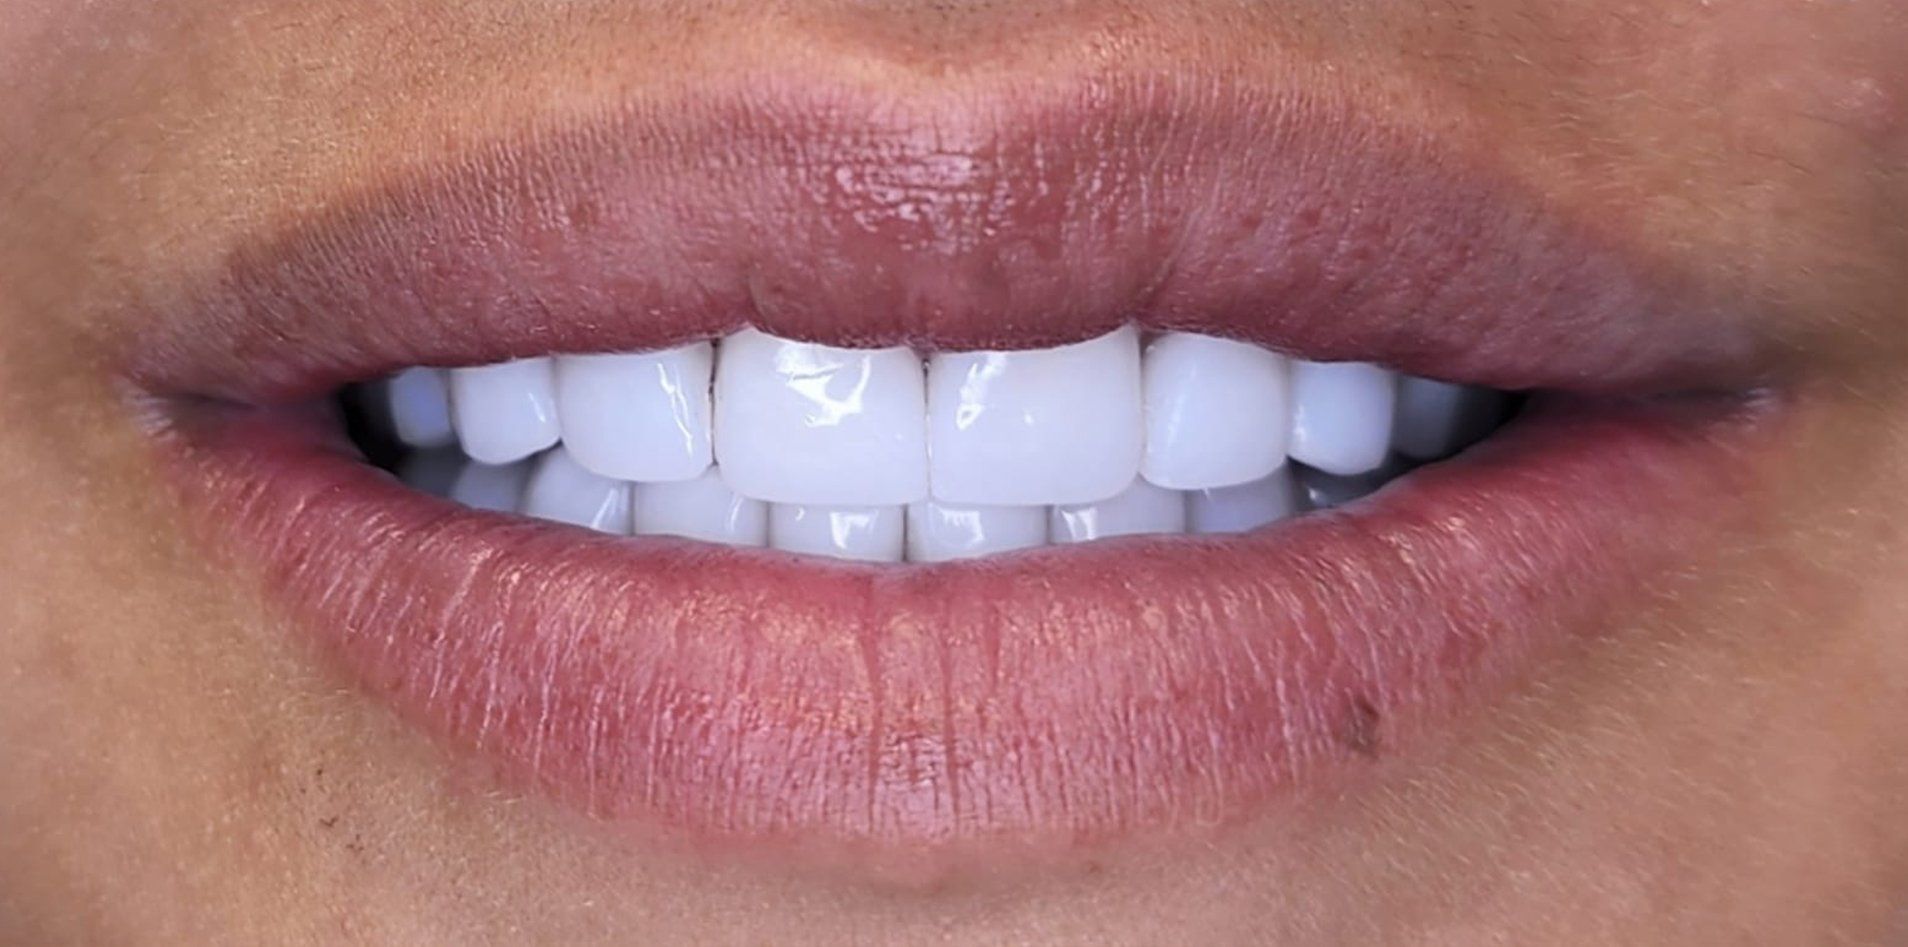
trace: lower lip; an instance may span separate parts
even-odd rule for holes
[[[1424,469],[1357,505],[1238,537],[1133,539],[926,567],[860,566],[650,538],[618,538],[466,509],[411,491],[354,458],[327,426],[266,412],[174,418],[164,442],[208,537],[243,569],[261,567],[273,601],[360,685],[452,745],[496,766],[505,779],[613,820],[663,829],[699,843],[837,843],[895,851],[996,841],[1070,847],[1145,831],[1234,821],[1402,750],[1518,679],[1546,650],[1620,624],[1653,577],[1706,554],[1743,508],[1738,498],[1777,410],[1762,403],[1707,401],[1544,405],[1462,458]]]

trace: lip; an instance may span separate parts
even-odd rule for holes
[[[1383,124],[1352,100],[1203,84],[1099,80],[1013,104],[924,99],[904,108],[868,93],[775,83],[692,112],[633,105],[599,121],[502,142],[450,168],[403,177],[315,215],[183,291],[128,347],[123,369],[156,408],[155,436],[209,543],[261,580],[294,625],[369,692],[520,784],[623,823],[659,826],[704,841],[828,843],[893,852],[1011,840],[1062,845],[1245,817],[1298,788],[1332,782],[1435,733],[1570,640],[1610,629],[1660,572],[1696,563],[1744,512],[1735,503],[1780,412],[1775,396],[1677,394],[1771,385],[1784,377],[1738,304],[1521,193],[1452,132]],[[409,491],[363,462],[303,400],[405,364],[468,365],[523,355],[658,347],[752,323],[788,336],[845,344],[1015,348],[1078,340],[1125,322],[1230,335],[1316,358],[1358,358],[1465,383],[1562,391],[1462,458],[1421,470],[1361,503],[1238,538],[1141,539],[896,570],[651,539],[617,539],[465,509]]]
[[[1569,389],[1632,393],[1700,388],[1735,390],[1784,382],[1787,367],[1743,300],[1631,245],[1621,233],[1547,207],[1491,162],[1488,136],[1447,115],[1408,121],[1362,101],[1340,80],[1268,89],[1188,72],[1168,76],[1104,76],[1037,91],[893,94],[767,74],[694,90],[694,100],[625,105],[602,117],[504,137],[440,166],[400,173],[234,250],[230,265],[153,304],[123,362],[147,391],[248,401],[297,399],[409,365],[470,365],[559,351],[647,350],[752,325],[794,339],[935,349],[1031,348],[1087,339],[1127,322],[1229,336],[1314,358],[1372,360],[1415,374],[1506,389]]]

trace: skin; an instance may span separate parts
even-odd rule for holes
[[[0,24],[0,483],[0,747],[0,940],[9,943],[839,943],[843,942],[1869,944],[1908,939],[1908,635],[1908,331],[1908,3],[1634,2],[994,4],[864,3],[422,3],[12,0]],[[1654,584],[1645,600],[1612,604],[1619,629],[1564,656],[1535,682],[1438,741],[1387,760],[1342,794],[1295,800],[1225,834],[1136,841],[1046,871],[903,882],[644,845],[537,799],[510,795],[309,660],[262,601],[258,583],[208,567],[156,473],[106,357],[130,300],[208,268],[300,212],[544,116],[771,64],[850,82],[1008,97],[1027,78],[1166,65],[1192,57],[1271,72],[1285,59],[1329,60],[1427,122],[1458,122],[1546,203],[1598,223],[1653,259],[1741,287],[1792,368],[1797,406],[1741,501],[1751,514],[1708,559]]]

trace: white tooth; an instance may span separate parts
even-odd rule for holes
[[[1316,510],[1335,508],[1373,493],[1406,471],[1403,463],[1388,463],[1375,470],[1348,476],[1336,476],[1315,469],[1301,468],[1295,474],[1306,508]]]
[[[451,421],[448,383],[443,370],[425,367],[413,367],[400,372],[388,379],[382,387],[392,431],[401,442],[414,448],[433,448],[450,446],[456,442],[456,434]]]
[[[829,507],[809,505],[773,504],[770,511],[770,545],[779,550],[845,559],[880,562],[900,562],[904,553],[905,512],[901,506]]]
[[[1186,532],[1188,520],[1186,494],[1136,479],[1127,490],[1108,500],[1084,505],[1054,506],[1051,511],[1050,534],[1054,543],[1075,543],[1126,535]]]
[[[746,496],[779,503],[833,505],[901,505],[927,496],[927,452],[923,370],[919,358],[909,349],[850,350],[783,340],[747,329],[722,341],[715,385],[715,454],[723,476],[734,490]]]
[[[1299,492],[1294,481],[1292,469],[1289,465],[1260,480],[1246,484],[1194,492],[1190,496],[1190,523],[1192,532],[1203,534],[1247,532],[1294,515],[1300,511]]]
[[[928,500],[911,504],[907,510],[906,534],[908,560],[920,562],[938,562],[975,557],[1044,545],[1047,540],[1047,512],[1043,506],[951,506]]]
[[[1401,380],[1393,437],[1393,448],[1405,456],[1420,460],[1431,460],[1446,456],[1477,441],[1490,432],[1503,412],[1505,395],[1495,390],[1454,384],[1416,377],[1406,377]]]
[[[531,358],[485,366],[450,370],[450,381],[454,422],[465,453],[481,463],[499,464],[513,462],[555,445],[560,435],[551,359]]]
[[[1138,332],[1128,326],[1096,339],[1057,348],[1009,352],[940,353],[931,358],[927,385],[933,498],[950,504],[1014,506],[1096,502],[1121,493],[1137,475],[1142,451],[1143,419]]]
[[[735,546],[764,547],[768,541],[768,506],[763,502],[739,496],[730,489],[716,469],[710,469],[695,479],[679,482],[640,484],[633,487],[634,531],[640,535],[668,535]]]
[[[450,489],[450,498],[458,503],[474,508],[506,513],[515,512],[519,507],[531,466],[527,460],[505,465],[489,465],[476,462],[466,463]]]
[[[1289,448],[1290,458],[1332,474],[1347,475],[1373,470],[1385,461],[1390,443],[1397,379],[1394,373],[1366,363],[1320,363],[1296,360],[1292,364],[1293,402],[1293,425]]]
[[[689,480],[711,466],[710,389],[713,347],[702,342],[664,351],[632,354],[560,356],[556,361],[557,395],[564,444],[580,465],[603,476],[625,481],[662,482]]]
[[[559,448],[546,454],[538,461],[525,489],[520,508],[525,515],[584,527],[606,533],[627,535],[629,531],[631,502],[629,484],[592,473],[576,462],[565,449]]]
[[[1146,438],[1142,474],[1152,483],[1180,491],[1225,486],[1258,480],[1284,464],[1290,423],[1288,361],[1277,353],[1244,343],[1196,334],[1167,333],[1148,345],[1144,359]]]
[[[413,489],[435,496],[444,497],[449,495],[454,482],[467,462],[464,456],[456,450],[443,449],[414,452],[404,457],[398,467],[398,476],[402,482]]]

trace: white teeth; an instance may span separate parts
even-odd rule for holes
[[[598,474],[619,480],[643,482],[666,482],[692,479],[711,466],[710,389],[713,348],[704,342],[659,352],[628,354],[563,356],[556,360],[557,395],[564,443],[579,464]]]
[[[1108,500],[1082,505],[1055,506],[1051,511],[1050,534],[1055,543],[1075,543],[1128,535],[1186,532],[1188,519],[1186,495],[1180,492],[1165,489],[1142,480],[1135,480],[1127,490]]]
[[[436,368],[414,367],[397,373],[384,384],[383,393],[387,400],[386,408],[395,436],[406,445],[416,448],[448,447],[456,442],[456,434],[451,421],[448,383],[444,372]]]
[[[1246,484],[1194,492],[1190,496],[1190,524],[1192,532],[1203,534],[1242,533],[1288,518],[1300,512],[1299,492],[1292,474],[1292,469],[1289,465],[1260,480]]]
[[[1291,458],[1307,465],[1336,475],[1351,475],[1375,469],[1385,461],[1390,445],[1397,377],[1389,371],[1364,363],[1322,363],[1294,360],[1292,367],[1294,415],[1289,451]]]
[[[1393,448],[1405,456],[1419,460],[1431,460],[1446,456],[1477,441],[1492,430],[1503,412],[1505,397],[1501,392],[1407,376],[1401,381],[1393,437]]]
[[[415,490],[438,497],[450,496],[452,485],[462,469],[468,462],[460,452],[453,450],[425,450],[412,453],[404,458],[397,470],[400,481]]]
[[[920,562],[938,562],[970,558],[1044,545],[1048,537],[1046,508],[1036,506],[949,506],[930,500],[911,504],[906,511],[907,559]]]
[[[1335,508],[1376,492],[1401,471],[1395,468],[1383,468],[1352,476],[1337,476],[1313,469],[1301,469],[1296,476],[1307,510],[1322,510]]]
[[[559,448],[543,456],[531,474],[519,510],[527,516],[580,526],[610,534],[629,534],[631,502],[629,484],[602,477],[584,468],[564,449]]]
[[[900,562],[904,555],[905,512],[901,506],[827,507],[810,505],[776,504],[771,507],[769,531],[771,547],[785,551],[854,560],[880,562]]]
[[[753,329],[664,351],[536,358],[465,369],[412,368],[352,393],[364,419],[414,449],[397,468],[405,482],[476,508],[518,512],[613,533],[680,536],[694,540],[874,562],[945,562],[1058,543],[1079,543],[1123,535],[1243,532],[1370,494],[1419,461],[1444,457],[1482,437],[1504,413],[1506,394],[1398,375],[1370,364],[1307,362],[1223,338],[1178,332],[1161,333],[1142,349],[1140,331],[1130,326],[1085,342],[1040,350],[935,353],[925,366],[909,348],[845,349],[777,338]]]
[[[1147,346],[1144,365],[1146,442],[1142,473],[1149,482],[1172,489],[1187,490],[1227,486],[1261,479],[1284,463],[1291,422],[1287,361],[1279,354],[1241,342],[1185,333],[1167,333]]]
[[[768,505],[760,501],[739,496],[730,489],[717,470],[711,469],[693,480],[668,483],[642,484],[634,488],[634,532],[640,535],[667,535],[737,546],[766,546],[768,541]]]
[[[555,445],[560,435],[551,359],[533,358],[485,366],[453,369],[450,378],[454,423],[465,453],[478,462],[504,465]]]
[[[1142,449],[1141,371],[1136,330],[1128,327],[1087,342],[1044,350],[936,354],[930,361],[928,385],[929,440],[934,498],[947,503],[981,505],[1026,505],[1093,502],[1115,496],[1137,476]]]
[[[908,349],[851,350],[787,341],[748,329],[722,341],[716,380],[715,454],[725,479],[738,493],[762,500],[791,504],[896,506],[925,498],[928,492],[926,427],[922,369],[919,359]]]
[[[489,465],[471,461],[460,471],[450,489],[450,499],[470,507],[497,512],[516,512],[519,508],[531,465],[528,460],[506,465]]]

